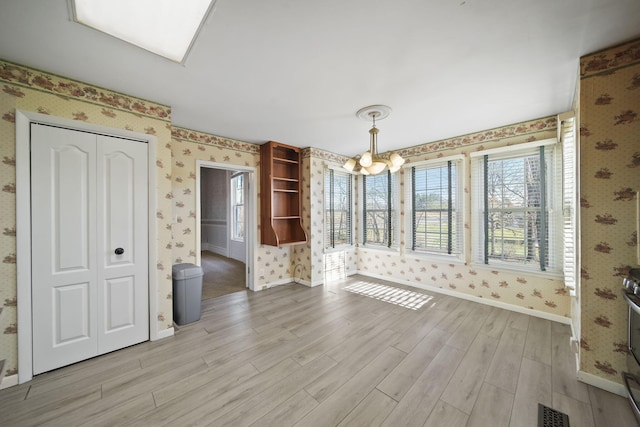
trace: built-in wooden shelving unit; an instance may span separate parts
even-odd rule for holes
[[[307,237],[301,223],[301,156],[299,148],[272,141],[261,145],[261,243],[266,245],[277,246],[302,243],[306,241]]]

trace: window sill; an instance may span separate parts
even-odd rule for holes
[[[420,259],[432,261],[445,262],[450,263],[465,264],[462,254],[457,254],[453,255],[438,253],[434,253],[418,251],[414,251],[408,248],[405,253],[406,256],[414,257]]]
[[[544,278],[546,279],[563,280],[564,276],[562,272],[554,271],[539,271],[522,268],[522,266],[498,264],[487,264],[476,262],[472,262],[471,267],[490,270],[503,271],[509,273],[520,274],[524,275]]]
[[[342,245],[334,248],[325,248],[323,249],[323,253],[327,254],[328,253],[342,252],[347,251],[354,250],[357,248],[353,245]]]
[[[397,247],[391,247],[372,245],[366,245],[360,244],[359,246],[358,244],[358,249],[370,251],[380,252],[387,253],[392,253],[399,254],[400,252],[399,248]]]

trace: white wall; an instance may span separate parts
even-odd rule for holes
[[[205,168],[202,168],[201,173],[201,246],[203,250],[207,250],[225,256],[229,256],[228,235],[228,226],[229,172],[225,170]]]

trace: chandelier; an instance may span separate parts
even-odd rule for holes
[[[360,155],[349,159],[343,166],[347,170],[351,172],[359,172],[364,175],[376,175],[382,172],[388,167],[390,173],[394,173],[398,171],[405,161],[400,155],[395,152],[389,152],[382,155],[378,154],[377,145],[377,136],[379,131],[375,124],[376,120],[381,120],[387,117],[391,111],[390,107],[383,105],[373,105],[360,109],[356,114],[357,117],[364,120],[372,120],[373,126],[369,131],[370,137],[370,145],[369,150]]]

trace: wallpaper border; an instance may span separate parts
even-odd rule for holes
[[[400,155],[406,158],[441,151],[474,146],[485,143],[493,143],[505,139],[530,135],[532,137],[523,142],[537,141],[535,134],[544,131],[557,130],[557,119],[555,115],[497,127],[485,131],[474,132],[459,136],[421,144],[406,148],[397,151]],[[482,151],[482,146],[477,149]]]
[[[257,155],[260,154],[260,144],[251,143],[215,135],[178,126],[173,125],[171,131],[171,138],[182,141],[228,149],[236,151],[245,152]]]
[[[395,151],[406,159],[413,157],[449,150],[461,148],[471,147],[485,143],[495,143],[505,139],[530,135],[531,137],[521,142],[529,142],[538,140],[536,135],[543,131],[557,131],[557,116],[553,115],[525,121],[499,126],[494,128],[430,142],[425,142],[409,147],[400,149]],[[314,157],[339,163],[343,163],[350,157],[311,147],[302,150],[302,157]],[[479,146],[478,150],[484,149]]]
[[[106,107],[102,112],[105,116],[110,117],[115,114],[114,110],[122,111],[171,123],[171,107],[154,102],[135,96],[125,94],[111,90],[89,83],[65,77],[52,73],[14,63],[0,58],[0,81],[16,86],[58,96],[64,99],[73,99],[95,105],[100,105]],[[7,94],[21,98],[27,95],[17,88],[4,85],[2,89]]]
[[[583,80],[587,78],[605,75],[615,72],[615,70],[639,64],[640,62],[640,38],[636,38],[622,43],[615,46],[606,48],[581,57],[580,60],[580,79]]]

